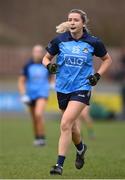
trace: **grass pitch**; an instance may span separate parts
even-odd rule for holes
[[[75,149],[72,144],[68,155],[65,162],[64,171],[63,176],[50,176],[49,173],[50,167],[55,164],[57,156],[57,149],[59,133],[59,121],[46,121],[47,143],[46,147],[33,147],[32,144],[33,139],[32,126],[31,121],[28,119],[23,117],[7,118],[4,117],[0,122],[0,178],[5,179],[12,178],[19,179],[17,178],[34,179],[40,179],[59,178],[66,179],[101,178],[125,178],[125,122],[95,122],[96,139],[92,141],[88,139],[86,127],[83,127],[83,135],[88,148],[86,155],[86,162],[84,168],[80,170],[75,169],[74,165],[75,153]]]

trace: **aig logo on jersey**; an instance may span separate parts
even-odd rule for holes
[[[85,65],[87,61],[87,57],[85,56],[78,56],[78,55],[74,57],[73,55],[68,56],[70,55],[65,55],[64,57],[65,61],[65,65],[68,66],[81,67],[84,63]]]
[[[85,48],[82,50],[84,51],[82,52],[87,54],[89,52],[87,48]]]

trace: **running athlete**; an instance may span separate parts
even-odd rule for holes
[[[109,67],[112,61],[104,45],[100,39],[89,34],[86,27],[87,23],[87,17],[86,13],[81,10],[77,9],[72,9],[68,14],[69,31],[63,32],[65,33],[60,34],[56,37],[49,43],[47,48],[47,52],[43,59],[43,64],[48,69],[50,73],[56,73],[56,88],[59,107],[63,113],[60,128],[61,132],[59,140],[58,149],[58,156],[57,160],[56,165],[54,165],[50,171],[50,174],[55,175],[55,174],[62,175],[64,162],[66,157],[67,152],[69,148],[71,141],[72,140],[76,148],[76,156],[75,165],[77,169],[81,169],[84,164],[84,157],[87,147],[81,137],[80,133],[80,129],[78,124],[79,116],[84,108],[89,104],[91,93],[92,86],[95,86],[101,77],[106,71]],[[94,55],[98,57],[102,60],[102,64],[96,73],[94,75],[93,62],[93,57]],[[52,64],[52,60],[55,55],[57,55],[56,64]]]
[[[91,118],[90,114],[90,107],[89,105],[85,107],[82,111],[80,116],[80,120],[79,124],[81,128],[81,123],[84,121],[86,124],[87,125],[88,137],[93,140],[94,138],[95,140],[95,134],[94,129],[92,116]],[[56,27],[56,32],[58,33],[62,33],[68,31],[69,31],[70,25],[69,27],[69,22],[67,21],[65,22],[64,22],[60,24]]]
[[[32,58],[30,58],[22,70],[22,72],[19,78],[18,83],[19,91],[21,95],[21,99],[23,103],[27,104],[29,107],[30,113],[33,121],[34,131],[35,138],[34,143],[35,146],[41,146],[45,145],[45,137],[44,118],[44,112],[47,101],[49,94],[49,74],[48,70],[42,65],[41,67],[41,61],[43,57],[43,47],[39,45],[37,45],[33,47],[32,54]]]

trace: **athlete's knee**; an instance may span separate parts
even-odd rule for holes
[[[35,114],[36,119],[40,119],[42,117],[42,113],[40,111],[36,111]]]
[[[75,120],[73,116],[74,115],[70,115],[66,113],[64,113],[61,121],[61,129],[62,131],[71,130]]]
[[[62,121],[60,127],[61,131],[64,131],[62,132],[66,131],[70,131],[71,130],[72,124],[71,124],[66,121]]]

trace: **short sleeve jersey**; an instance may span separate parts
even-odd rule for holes
[[[74,92],[78,90],[91,90],[91,86],[89,84],[87,77],[93,74],[94,70],[93,65],[93,56],[102,57],[106,55],[107,51],[102,41],[98,38],[89,34],[89,33],[85,32],[81,38],[77,40],[72,38],[70,32],[66,32],[59,35],[51,41],[46,49],[52,56],[57,55],[56,62],[58,66],[58,68],[56,76],[56,91],[58,92],[67,93]]]

